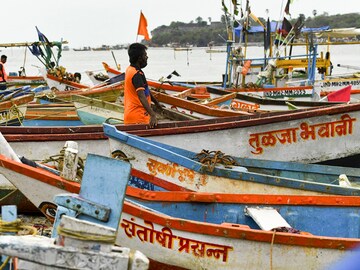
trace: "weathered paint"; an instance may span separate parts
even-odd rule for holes
[[[316,109],[295,111],[290,113],[272,113],[257,117],[246,116],[200,120],[160,123],[156,129],[150,129],[145,125],[118,125],[117,129],[141,136],[151,136],[153,140],[159,141],[199,153],[202,149],[213,150],[219,150],[228,155],[272,160],[289,161],[297,161],[307,163],[321,162],[328,160],[347,157],[359,154],[360,150],[360,143],[357,139],[360,128],[358,121],[353,122],[352,133],[345,136],[340,136],[325,138],[316,136],[316,140],[306,140],[300,139],[295,143],[277,143],[275,147],[267,147],[263,154],[257,155],[252,153],[254,148],[249,144],[250,134],[257,134],[297,127],[304,123],[309,126],[318,125],[340,121],[342,116],[347,115],[352,119],[358,119],[360,104],[350,104],[324,107]],[[95,139],[106,139],[100,126],[66,127],[42,128],[20,127],[16,129],[9,127],[0,127],[0,130],[15,149],[15,145],[11,142],[41,142],[46,141],[49,146],[55,141],[78,140],[89,140],[88,151],[100,154],[99,149],[94,149],[101,143]],[[25,143],[19,150],[19,154],[32,146]],[[106,149],[103,143],[102,153]],[[221,144],[219,144],[219,138],[221,138]]]
[[[184,156],[181,152],[174,148],[158,145],[149,140],[116,130],[116,128],[110,125],[104,124],[104,133],[110,137],[111,150],[123,152],[135,169],[158,177],[164,180],[177,185],[194,191],[211,192],[238,193],[277,194],[318,194],[323,193],[347,195],[360,195],[360,189],[342,187],[328,183],[318,183],[315,178],[312,182],[299,179],[281,178],[279,177],[248,172],[246,168],[241,166],[223,167],[215,166],[213,171],[209,171],[205,166],[199,162],[194,160],[196,154],[194,153],[190,156]]]
[[[268,205],[273,203],[275,207],[284,208],[284,215],[289,214],[297,208],[298,214],[313,215],[321,220],[321,224],[317,224],[318,230],[326,229],[322,227],[326,216],[321,216],[317,210],[331,215],[335,211],[345,212],[359,211],[360,197],[319,196],[259,195],[209,194],[185,192],[162,192],[146,191],[128,188],[126,195],[139,202],[144,202],[148,205],[154,204],[161,205],[161,211],[171,211],[166,216],[153,210],[125,201],[118,234],[118,244],[140,250],[148,257],[163,264],[174,265],[184,268],[201,269],[268,269],[271,261],[274,269],[288,269],[289,265],[295,266],[291,269],[321,269],[344,256],[344,252],[360,244],[360,238],[330,237],[325,234],[331,232],[340,232],[336,229],[348,230],[343,225],[347,222],[347,218],[342,218],[344,223],[340,223],[339,219],[327,218],[328,230],[324,235],[277,233],[258,230],[238,223],[230,223],[219,219],[217,224],[181,218],[172,215],[190,215],[206,219],[216,218],[216,213],[226,214],[230,212],[222,210],[221,205],[234,209],[233,203],[240,207],[239,200],[244,205],[253,204],[258,205],[263,204]],[[2,172],[18,186],[32,202],[38,205],[42,202],[50,202],[55,195],[65,192],[55,184],[60,180],[54,175],[49,175],[47,180],[37,181],[27,175],[32,175],[42,179],[42,175],[47,175],[42,169],[32,168],[23,164],[19,164],[11,170],[7,169]],[[192,211],[200,210],[208,212],[205,216],[191,214],[191,211],[175,211],[167,206],[183,204],[187,205],[189,200]],[[310,218],[298,218],[289,216],[289,223],[297,222],[310,225],[314,220]],[[356,226],[352,223],[348,226],[354,226],[350,233],[359,233],[359,221]],[[71,190],[76,190],[80,187],[74,183],[68,183],[74,186]],[[168,240],[171,235],[173,241],[170,249]],[[218,206],[217,211],[213,212],[208,210]],[[254,254],[258,254],[257,260],[253,260]],[[308,226],[303,229],[311,233]],[[240,215],[241,209],[236,214]]]

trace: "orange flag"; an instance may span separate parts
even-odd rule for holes
[[[140,35],[144,36],[145,40],[150,40],[150,39],[147,28],[147,21],[145,17],[141,11],[140,16],[140,17],[138,29],[138,35]]]

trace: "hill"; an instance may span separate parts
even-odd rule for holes
[[[172,46],[184,46],[191,45],[199,47],[207,47],[210,43],[214,45],[226,45],[227,35],[225,17],[223,15],[220,22],[209,22],[205,21],[200,17],[197,18],[195,22],[186,23],[182,22],[171,22],[169,26],[162,25],[151,31],[152,39],[148,45],[153,47]],[[326,12],[324,14],[306,18],[304,21],[305,22],[304,27],[315,27],[328,26],[331,28],[342,28],[353,27],[360,28],[360,13],[341,14],[329,16]],[[249,42],[258,42],[262,41],[262,35],[253,35],[249,37]],[[261,22],[265,24],[265,18],[259,18]],[[296,22],[297,18],[290,21],[293,25]],[[260,25],[254,22],[253,21],[250,25]],[[306,17],[302,13],[300,16]]]

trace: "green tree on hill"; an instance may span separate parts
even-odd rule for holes
[[[152,39],[149,45],[152,46],[166,46],[169,44],[176,44],[183,46],[189,44],[200,47],[206,47],[210,42],[214,45],[224,45],[227,38],[226,23],[224,14],[220,19],[220,21],[215,21],[208,17],[209,24],[199,16],[195,20],[188,23],[180,22],[171,22],[169,26],[162,25],[158,27],[151,32],[152,36]],[[330,16],[326,13],[320,14],[319,16],[315,9],[311,17],[306,18],[304,14],[300,14],[305,18],[304,27],[315,27],[328,26],[331,28],[335,28],[360,27],[360,13],[340,14]],[[248,42],[263,42],[263,35],[249,35]],[[264,24],[266,23],[266,19],[259,17],[260,21]],[[290,23],[294,24],[297,19],[293,19]],[[252,25],[257,25],[256,23],[252,22]]]

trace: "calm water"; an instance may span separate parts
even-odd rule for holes
[[[206,48],[194,48],[190,51],[175,51],[170,48],[148,48],[149,64],[144,70],[147,77],[153,79],[158,79],[165,77],[175,70],[182,76],[175,79],[185,81],[221,81],[222,75],[225,71],[226,53],[206,53]],[[117,63],[121,65],[121,70],[125,70],[128,64],[127,50],[101,51],[75,51],[71,50],[62,52],[60,64],[66,68],[68,72],[78,72],[82,73],[83,82],[88,82],[87,77],[83,71],[90,70],[98,72],[104,72],[101,62],[107,62],[110,66],[115,67],[115,61],[112,52],[113,52]],[[8,72],[14,71],[16,72],[24,65],[27,75],[40,75],[36,66],[42,66],[41,62],[25,48],[3,48],[0,54],[5,54],[9,57],[6,64]],[[337,67],[337,64],[356,66],[360,68],[360,45],[338,45],[331,47],[331,60],[334,66],[333,73],[339,73],[354,72],[354,69],[348,69]],[[254,46],[247,49],[247,57],[252,58],[263,56],[263,48]],[[294,47],[292,55],[304,53],[304,47]],[[317,52],[326,51],[326,46],[319,46]]]

